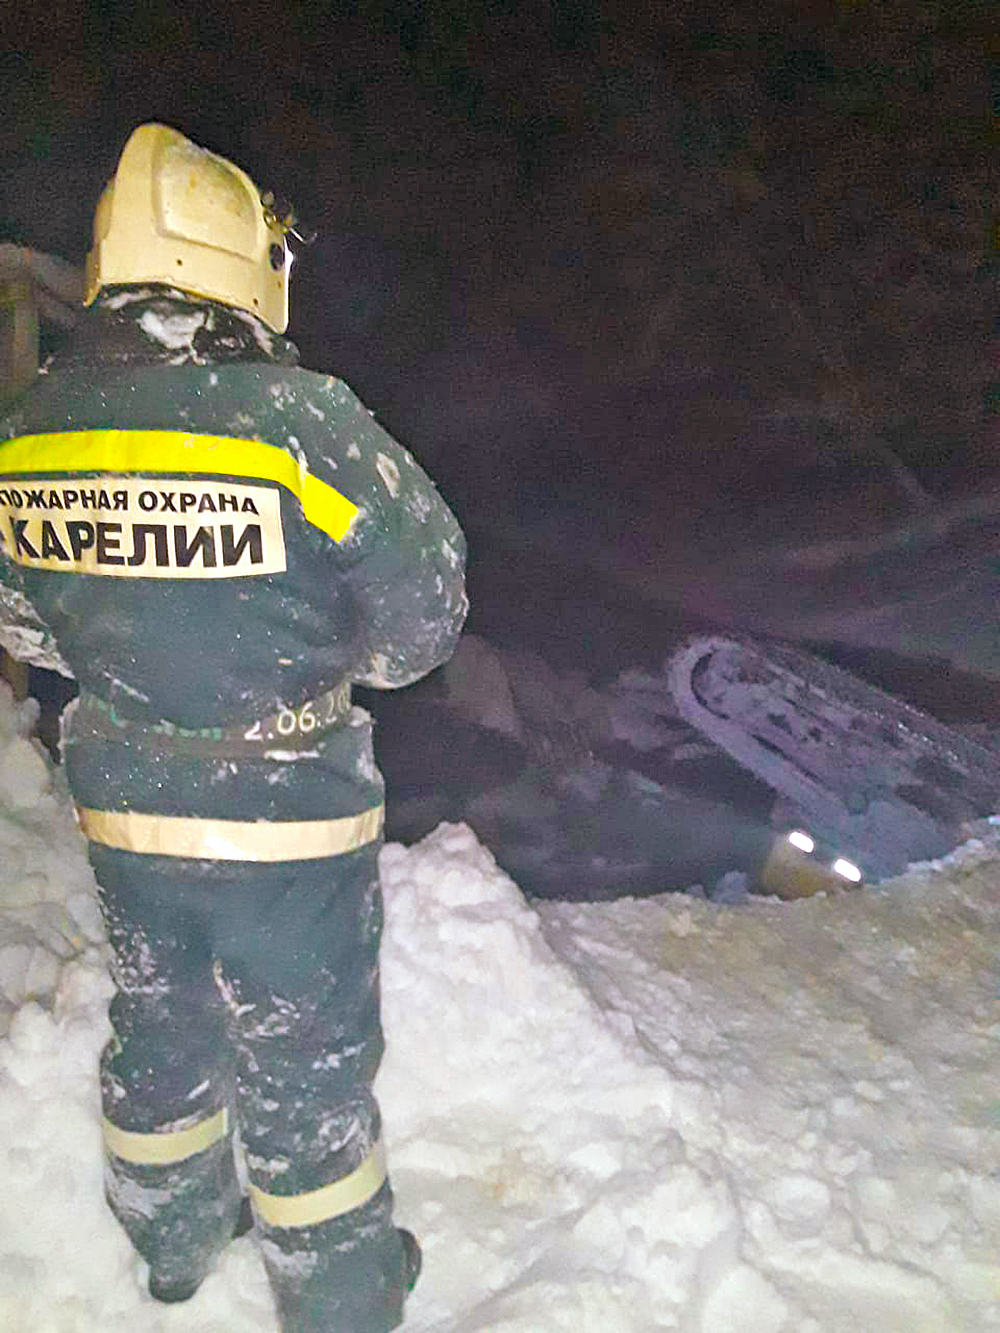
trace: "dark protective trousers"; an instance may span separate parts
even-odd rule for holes
[[[141,728],[84,698],[64,728],[66,770],[99,885],[119,989],[110,1009],[114,1034],[103,1055],[101,1072],[109,1202],[160,1288],[192,1287],[207,1274],[230,1237],[241,1202],[232,1142],[237,1129],[245,1152],[255,1227],[285,1333],[384,1333],[401,1321],[406,1279],[403,1247],[391,1218],[391,1194],[382,1158],[378,1109],[371,1091],[383,1046],[379,1015],[378,952],[382,915],[377,865],[381,834],[382,782],[373,763],[369,720],[356,709],[327,729],[283,735],[278,745],[258,726],[258,738]]]

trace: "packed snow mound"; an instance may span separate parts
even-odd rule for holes
[[[731,1248],[739,1223],[727,1183],[689,1159],[676,1117],[674,1087],[637,1041],[631,1018],[603,1010],[546,941],[541,920],[466,827],[443,825],[416,849],[388,846],[381,863],[389,897],[389,929],[385,952],[387,1032],[397,1034],[379,1086],[392,1132],[394,1178],[406,1220],[426,1239],[427,1277],[413,1311],[413,1329],[554,1330],[653,1330],[700,1287],[702,1254]],[[485,1278],[471,1323],[455,1317],[468,1300],[469,1274]]]
[[[669,1076],[687,1152],[728,1181],[740,1222],[736,1251],[742,1263],[723,1267],[706,1305],[712,1316],[691,1325],[702,1333],[747,1329],[781,1333],[848,1333],[852,1330],[979,1331],[1000,1328],[1000,1132],[995,1099],[998,1022],[996,952],[1000,937],[1000,873],[995,830],[941,863],[918,867],[881,889],[785,904],[770,900],[727,911],[693,900],[623,901],[601,907],[599,934],[591,911],[569,903],[543,907],[547,937],[605,1011],[631,1016],[637,1037]],[[749,1293],[764,1281],[785,1311],[763,1318]]]
[[[387,915],[382,974],[388,1053],[378,1081],[400,1222],[420,1233],[426,1268],[408,1307],[407,1333],[949,1333],[1000,1331],[1000,1138],[995,1091],[1000,855],[993,832],[942,865],[919,868],[882,890],[786,904],[760,900],[734,909],[683,897],[530,907],[465,825],[443,825],[416,847],[387,846],[381,860]],[[144,1292],[145,1270],[103,1203],[96,1059],[109,1030],[105,1010],[111,987],[98,949],[56,962],[55,979],[21,1002],[0,1045],[0,1152],[7,1204],[0,1210],[0,1328],[18,1333],[277,1333],[273,1308],[252,1238],[235,1241],[195,1298],[183,1307],[156,1306]],[[0,907],[28,873],[44,876],[48,898],[76,916],[93,887],[63,791],[50,773],[34,780],[36,751],[19,746],[28,717],[0,695],[1,761],[28,776],[1,789]]]
[[[14,1011],[29,998],[49,1006],[54,1002],[65,963],[97,946],[103,936],[96,900],[96,888],[59,769],[55,769],[43,747],[31,736],[39,711],[34,699],[15,705],[9,686],[0,679],[0,1033],[6,1033]]]

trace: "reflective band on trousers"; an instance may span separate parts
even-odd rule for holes
[[[283,1196],[268,1194],[250,1184],[249,1190],[255,1213],[269,1225],[284,1228],[306,1227],[334,1218],[360,1207],[376,1194],[387,1177],[384,1150],[380,1139],[366,1159],[348,1176],[318,1189],[297,1195]]]
[[[88,840],[102,845],[141,854],[249,862],[271,862],[309,860],[335,856],[353,851],[377,839],[381,830],[384,806],[380,805],[357,814],[329,820],[258,822],[207,819],[76,808],[81,827]]]
[[[146,1165],[166,1165],[182,1161],[206,1149],[227,1136],[229,1123],[228,1110],[223,1107],[219,1112],[189,1128],[180,1131],[141,1133],[120,1129],[104,1116],[102,1123],[106,1146],[115,1156],[131,1163]]]

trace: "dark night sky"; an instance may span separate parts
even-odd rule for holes
[[[2,62],[6,113],[0,126],[0,236],[80,260],[88,245],[91,209],[132,127],[161,118],[292,200],[320,237],[295,265],[291,331],[308,366],[342,375],[432,470],[468,520],[482,507],[539,513],[558,496],[634,509],[640,528],[668,504],[698,507],[708,493],[734,494],[783,451],[823,454],[825,437],[879,435],[915,462],[951,463],[980,448],[992,289],[974,276],[982,272],[997,184],[995,121],[990,121],[990,6],[971,3],[632,3],[592,0],[365,0],[352,4],[143,6],[63,0],[59,5],[15,6]]]

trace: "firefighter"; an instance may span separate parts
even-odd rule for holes
[[[373,759],[370,717],[351,703],[351,683],[389,689],[411,683],[450,657],[465,615],[463,534],[427,476],[339,380],[296,367],[297,351],[285,338],[292,218],[238,168],[160,124],[144,124],[130,136],[96,211],[84,310],[72,340],[0,422],[0,575],[23,624],[30,618],[74,674],[80,691],[63,720],[64,766],[97,879],[114,961],[113,1035],[101,1059],[108,1202],[149,1267],[150,1295],[168,1303],[191,1297],[238,1226],[242,1193],[233,1146],[237,1131],[245,1157],[253,1224],[285,1333],[380,1333],[397,1325],[420,1264],[415,1238],[394,1226],[373,1080],[382,1054],[378,983],[383,784]]]

